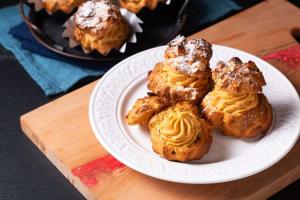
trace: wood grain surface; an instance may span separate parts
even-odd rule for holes
[[[300,146],[299,141],[286,157],[270,168],[253,176],[239,180],[220,184],[196,185],[173,183],[160,180],[146,176],[126,167],[111,171],[106,171],[97,177],[97,184],[87,185],[71,172],[94,160],[105,157],[107,153],[98,142],[92,132],[88,117],[88,105],[90,96],[96,82],[86,86],[32,111],[22,116],[21,121],[22,130],[47,157],[86,198],[102,200],[111,199],[162,199],[167,200],[194,199],[265,199],[280,190],[300,177]],[[257,5],[191,36],[191,38],[204,38],[213,43],[234,47],[262,57],[267,54],[287,48],[297,44],[290,34],[292,28],[299,26],[300,10],[286,1],[280,0],[269,0]],[[290,69],[281,61],[275,59],[270,61],[286,75],[300,91],[300,84],[299,80],[300,74],[299,69]]]

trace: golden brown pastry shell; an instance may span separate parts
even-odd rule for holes
[[[185,38],[181,39],[180,42],[176,41],[176,38],[173,40],[169,42],[164,54],[165,59],[174,58],[181,56],[185,56],[190,53],[189,50],[190,52],[189,46],[193,45],[195,49],[191,50],[193,51],[191,58],[192,56],[191,61],[201,61],[202,64],[207,67],[209,66],[209,62],[212,56],[212,45],[207,41],[203,39],[194,39],[188,40]],[[174,41],[175,39],[175,44],[174,45]]]
[[[213,127],[221,130],[224,135],[231,136],[239,138],[252,138],[264,135],[270,127],[273,119],[272,108],[264,94],[260,93],[258,95],[258,104],[256,107],[244,112],[240,114],[235,114],[225,113],[217,111],[210,107],[209,103],[204,99],[202,103],[203,116],[211,123]]]
[[[157,6],[160,1],[163,1],[161,0],[139,0],[133,1],[119,0],[121,7],[125,8],[132,12],[137,13],[144,7],[146,7],[152,10],[154,10]]]
[[[72,10],[77,7],[82,3],[86,1],[87,0],[63,0],[65,1],[59,0],[44,0],[43,2],[43,6],[48,12],[52,14],[58,10],[59,10],[67,14],[71,13]]]
[[[156,96],[148,96],[143,98],[137,99],[137,100],[132,108],[125,117],[126,119],[127,124],[132,125],[134,125],[148,123],[151,117],[166,107],[170,104],[169,101],[163,98]]]
[[[147,86],[149,90],[150,90],[154,93],[160,96],[171,99],[172,102],[183,101],[190,101],[197,102],[210,90],[212,82],[211,80],[210,73],[210,69],[209,67],[207,72],[203,72],[200,76],[199,73],[197,79],[201,80],[205,80],[205,84],[201,85],[201,87],[195,88],[197,92],[197,94],[194,99],[191,91],[178,90],[174,89],[175,85],[173,86],[167,83],[162,76],[164,65],[164,63],[157,63],[154,68],[152,72],[151,70],[148,75],[148,81],[149,81]]]
[[[261,92],[263,87],[266,83],[264,79],[263,75],[254,62],[250,61],[244,63],[237,57],[232,57],[227,63],[219,62],[215,69],[212,72],[212,78],[215,83],[215,89],[229,92],[234,93],[242,93]]]
[[[200,159],[208,152],[212,142],[212,138],[211,134],[203,133],[203,135],[201,139],[197,139],[194,144],[188,147],[182,146],[184,147],[176,147],[168,145],[164,145],[163,142],[159,143],[156,143],[152,142],[152,148],[154,152],[162,156],[168,160],[179,161],[183,162],[193,160],[198,160]]]
[[[208,134],[203,134],[203,138],[200,140],[199,138],[192,146],[188,147],[175,147],[167,145],[152,142],[152,148],[154,152],[162,156],[168,160],[180,161],[183,162],[191,160],[198,160],[202,158],[208,151],[212,142],[212,136]]]

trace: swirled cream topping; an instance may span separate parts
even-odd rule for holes
[[[223,91],[215,90],[214,90],[207,95],[206,99],[213,108],[219,111],[232,114],[239,114],[243,112],[244,112],[256,107],[258,103],[258,98],[257,93],[231,93]]]
[[[159,113],[154,123],[155,124],[151,130],[152,138],[154,140],[163,140],[166,145],[177,146],[188,146],[192,145],[200,134],[202,129],[201,124],[199,117],[190,111],[186,111],[178,110],[171,108],[167,110]]]
[[[204,88],[208,83],[208,78],[199,78],[190,76],[184,73],[178,71],[168,66],[164,66],[161,75],[162,77],[169,86],[180,86],[192,88],[200,89],[200,90]]]

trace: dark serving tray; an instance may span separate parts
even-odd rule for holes
[[[112,50],[106,57],[95,51],[86,55],[81,48],[82,47],[70,48],[68,44],[68,39],[61,37],[64,30],[63,25],[70,16],[60,12],[58,12],[52,15],[48,15],[44,10],[35,13],[34,7],[26,2],[26,0],[20,0],[20,13],[36,40],[42,44],[45,47],[61,55],[76,59],[94,61],[118,61],[143,50],[157,46],[164,45],[180,33],[183,26],[186,20],[186,13],[185,9],[189,0],[173,0],[170,5],[159,4],[157,8],[153,11],[146,8],[143,8],[138,15],[145,23],[141,24],[143,31],[142,33],[137,33],[137,43],[127,43],[126,53],[121,53],[116,50]],[[24,3],[29,5],[30,10],[28,16],[25,15],[24,8]]]

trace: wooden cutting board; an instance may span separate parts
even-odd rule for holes
[[[193,199],[263,199],[268,197],[285,187],[300,177],[300,146],[299,141],[286,157],[270,168],[253,176],[239,180],[220,184],[198,185],[191,185],[167,182],[146,176],[124,166],[109,155],[97,141],[91,130],[88,117],[88,106],[90,95],[96,83],[92,83],[86,86],[32,111],[22,116],[21,121],[22,130],[32,141],[78,190],[88,199],[162,199],[166,200]],[[286,1],[280,0],[269,0],[261,3],[202,31],[190,37],[193,38],[204,38],[213,43],[225,45],[240,49],[261,56],[287,48],[297,44],[290,34],[291,29],[300,25],[300,10]],[[300,92],[300,66],[293,67],[279,59],[273,59],[268,60],[281,70],[293,83]]]

